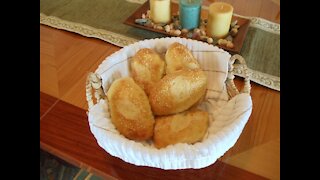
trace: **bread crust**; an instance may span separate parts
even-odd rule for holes
[[[131,69],[132,77],[141,88],[143,88],[147,95],[148,95],[151,87],[163,77],[165,69],[165,62],[158,53],[157,54],[154,50],[147,48],[143,48],[138,51],[132,58],[130,63],[131,67]]]
[[[156,117],[155,121],[156,121],[155,125],[154,134],[154,144],[156,148],[163,148],[171,144],[184,143],[192,144],[201,141],[206,134],[209,122],[209,116],[207,112],[201,110],[195,109],[190,110],[186,111],[176,114],[167,116]]]
[[[107,93],[107,97],[109,104],[111,119],[112,122],[120,133],[129,139],[136,140],[140,141],[150,139],[153,135],[154,124],[155,122],[147,96],[140,86],[137,85],[131,77],[126,77],[115,80],[110,87]]]
[[[152,110],[155,115],[168,115],[181,112],[186,110],[199,101],[201,97],[205,94],[207,85],[207,76],[202,70],[198,69],[199,70],[181,70],[165,76],[157,83],[154,86],[150,91],[149,100]]]
[[[175,72],[179,70],[198,69],[200,68],[200,66],[198,62],[193,55],[189,49],[185,46],[179,43],[175,42],[176,43],[171,44],[168,48],[165,55],[166,69],[166,74],[170,74]]]

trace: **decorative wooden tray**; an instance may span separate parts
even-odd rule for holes
[[[228,48],[225,46],[215,45],[223,49],[228,51],[233,54],[236,53],[240,53],[240,52],[248,30],[250,22],[250,20],[235,16],[233,16],[231,21],[237,20],[239,26],[240,25],[237,35],[233,38],[233,42],[234,46],[233,48]],[[135,19],[137,19],[141,18],[142,14],[148,12],[146,11],[150,9],[149,5],[149,1],[147,1],[140,7],[130,16],[125,20],[124,24],[125,24],[139,28],[140,28],[164,34],[170,36],[175,36],[166,32],[167,31],[160,30],[145,26],[135,23]],[[179,5],[175,3],[170,4],[172,8],[172,12],[177,12],[179,8]],[[202,19],[206,19],[207,14],[208,14],[207,10],[203,9],[202,10]],[[185,37],[180,35],[179,37]]]

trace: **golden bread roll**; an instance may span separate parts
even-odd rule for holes
[[[133,79],[135,80],[138,85],[144,89],[148,96],[149,93],[149,89],[153,86],[152,85],[157,82],[163,77],[165,68],[165,63],[163,59],[161,59],[160,55],[151,49],[146,48],[142,48],[144,49],[141,49],[132,57],[131,62],[131,70]]]
[[[186,111],[176,114],[167,116],[160,116],[155,119],[156,122],[155,125],[153,140],[154,138],[154,144],[156,148],[162,148],[172,144],[181,143],[186,143],[191,144],[202,140],[205,135],[206,134],[209,122],[209,116],[207,112],[195,109],[190,110]]]
[[[165,76],[157,83],[154,86],[150,91],[149,98],[150,103],[152,110],[155,115],[168,115],[181,112],[186,110],[199,101],[206,91],[207,83],[207,79],[206,75],[202,70],[198,69],[199,70],[181,70]]]
[[[109,106],[111,115],[111,120],[112,122],[120,133],[129,139],[136,140],[146,140],[152,137],[155,122],[147,96],[140,86],[138,86],[131,77],[116,79],[111,85],[107,93],[107,98],[109,102]]]
[[[170,74],[178,70],[185,69],[196,69],[200,68],[200,66],[198,62],[187,47],[179,43],[175,42],[169,46],[165,55],[166,69],[166,74]]]

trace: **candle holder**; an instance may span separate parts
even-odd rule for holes
[[[143,26],[150,27],[157,30],[164,31],[170,34],[170,35],[183,37],[187,38],[194,39],[206,42],[210,44],[224,46],[231,49],[235,47],[234,46],[233,40],[234,38],[238,33],[240,26],[237,20],[231,22],[228,34],[225,38],[214,38],[210,36],[207,35],[207,30],[208,19],[202,19],[200,18],[198,27],[190,29],[184,28],[183,27],[180,20],[181,15],[179,11],[175,14],[172,15],[171,20],[169,23],[157,23],[153,22],[150,16],[151,12],[150,10],[146,10],[148,11],[144,13],[141,16],[141,18],[135,19],[135,23]]]
[[[175,3],[171,3],[171,14],[168,22],[164,23],[155,23],[150,17],[151,14],[150,9],[150,5],[149,1],[145,1],[147,2],[143,4],[124,21],[124,24],[150,31],[163,34],[169,36],[174,36],[186,38],[193,39],[205,42],[219,47],[232,53],[240,53],[242,47],[247,33],[249,28],[250,23],[250,19],[248,19],[236,16],[232,16],[232,20],[227,35],[222,38],[215,38],[210,36],[207,29],[208,23],[208,19],[200,19],[198,28],[189,29],[183,28],[180,20],[179,5]],[[206,11],[205,9],[201,11]]]

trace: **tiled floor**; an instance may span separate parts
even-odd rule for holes
[[[61,159],[46,152],[40,149],[40,180],[102,180],[103,178],[97,176],[87,172],[86,170],[81,169],[66,162]]]

